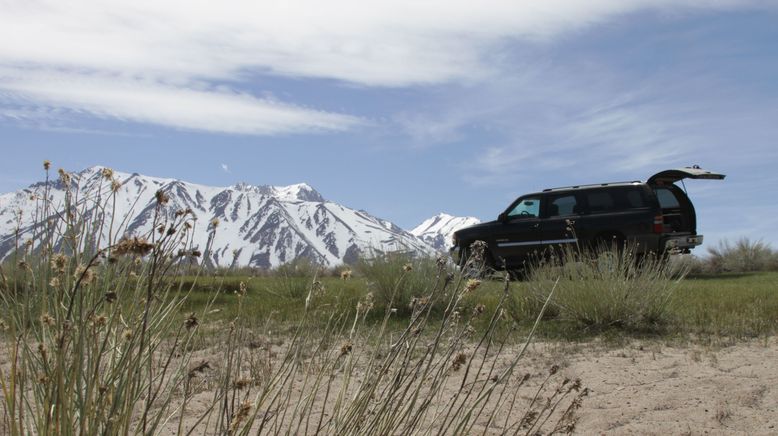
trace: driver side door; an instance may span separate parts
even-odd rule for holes
[[[507,268],[515,268],[520,267],[536,252],[540,250],[542,242],[540,236],[540,224],[541,196],[529,196],[520,198],[511,205],[501,217],[501,224],[494,234],[493,251],[497,264],[501,266],[504,261]]]

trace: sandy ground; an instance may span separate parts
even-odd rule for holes
[[[580,378],[591,391],[579,412],[579,419],[576,434],[653,434],[657,435],[678,434],[733,434],[756,435],[778,434],[778,341],[774,338],[767,341],[763,340],[715,348],[697,345],[669,346],[636,342],[620,348],[603,349],[592,345],[580,345],[576,351],[567,351],[542,344],[535,347],[535,364],[550,358],[561,361],[567,374]]]
[[[778,434],[778,338],[746,342],[741,341],[727,345],[705,346],[698,343],[667,345],[650,341],[633,341],[625,345],[595,343],[534,343],[517,372],[533,374],[522,395],[526,401],[552,365],[559,365],[559,376],[579,379],[590,391],[577,415],[576,434],[624,434],[657,435],[677,434],[700,435],[732,434],[755,435]],[[190,402],[190,412],[197,412],[198,404],[207,404],[214,391],[200,391]],[[456,391],[457,378],[453,376],[444,390]],[[213,363],[218,364],[218,356],[203,350]],[[499,428],[486,428],[486,434],[500,434]],[[480,434],[484,429],[485,422],[479,422],[475,429]],[[184,420],[188,423],[196,418],[187,415]]]
[[[710,346],[694,343],[671,346],[649,341],[635,341],[619,346],[597,343],[572,344],[556,343],[537,343],[532,345],[518,372],[533,374],[521,395],[527,401],[552,365],[560,365],[559,375],[580,380],[591,391],[579,411],[575,434],[708,435],[728,434],[761,435],[778,434],[778,337],[765,340]],[[452,377],[444,389],[450,392],[456,391],[457,377]],[[485,422],[479,422],[474,429],[480,434],[484,429]],[[497,428],[488,428],[486,434],[501,434]]]

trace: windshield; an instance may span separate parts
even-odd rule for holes
[[[540,209],[540,198],[527,198],[523,199],[512,208],[508,213],[508,217],[512,218],[519,217],[538,217]]]

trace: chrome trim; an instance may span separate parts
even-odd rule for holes
[[[542,240],[533,241],[517,242],[497,243],[498,247],[514,247],[518,246],[539,245],[549,245],[556,244],[573,243],[577,243],[577,238],[573,238],[569,239],[561,239],[544,241]]]

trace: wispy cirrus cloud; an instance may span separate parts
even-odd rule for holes
[[[321,111],[237,92],[210,87],[203,83],[183,84],[169,84],[158,81],[126,76],[91,73],[80,73],[33,69],[0,68],[0,97],[19,105],[36,106],[35,110],[20,111],[16,108],[9,108],[7,117],[33,117],[37,114],[46,118],[52,118],[66,110],[72,114],[86,114],[99,118],[160,125],[186,130],[253,135],[264,135],[306,131],[332,131],[345,130],[364,123],[358,117]]]
[[[335,113],[255,96],[258,76],[334,79],[338,83],[375,87],[407,87],[446,83],[477,83],[501,74],[501,61],[505,45],[516,39],[543,43],[622,15],[645,10],[687,11],[691,10],[762,7],[763,1],[643,0],[626,2],[618,0],[519,2],[508,0],[481,2],[418,1],[366,2],[357,0],[260,2],[233,0],[223,2],[138,0],[133,2],[77,0],[65,3],[51,0],[4,1],[0,18],[0,92],[0,105],[9,106],[8,99],[22,99],[26,105],[68,110],[93,116],[203,131],[256,135],[346,130],[363,123],[353,115]],[[452,128],[442,124],[438,130],[427,131],[416,125],[419,135],[443,135]]]

